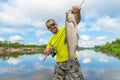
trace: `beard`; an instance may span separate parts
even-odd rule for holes
[[[57,33],[58,29],[56,28],[54,28],[50,31],[52,31],[52,33]]]

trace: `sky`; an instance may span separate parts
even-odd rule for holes
[[[76,5],[80,5],[83,0],[0,0],[0,41],[5,41],[5,40],[13,42],[17,42],[25,44],[35,44],[39,45],[46,44],[48,40],[53,34],[47,30],[46,26],[45,25],[46,20],[50,19],[51,18],[55,19],[57,23],[59,28],[64,25],[65,25],[65,21],[66,13],[71,7]],[[79,39],[79,43],[78,43],[80,47],[92,47],[96,45],[102,45],[106,43],[106,42],[110,42],[116,39],[116,38],[120,38],[120,0],[85,0],[82,6],[81,7],[81,20],[77,27],[78,29]]]

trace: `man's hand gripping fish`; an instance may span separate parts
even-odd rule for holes
[[[78,35],[77,28],[77,24],[73,15],[72,14],[67,12],[66,15],[66,26],[65,24],[66,28],[66,40],[65,41],[67,42],[68,50],[68,56],[69,54],[68,61],[68,65],[67,66],[68,68],[73,67],[76,69],[76,66],[77,64],[75,59],[74,56],[75,53],[78,48],[78,38],[79,40]]]

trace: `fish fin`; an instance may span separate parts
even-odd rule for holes
[[[76,46],[76,51],[78,51],[79,50],[78,43]],[[79,42],[79,36],[77,32],[77,37]]]
[[[77,51],[79,48],[77,44],[76,49]]]
[[[79,36],[77,32],[77,37],[79,41]]]
[[[77,52],[79,48],[77,43],[75,51],[76,50]],[[79,40],[79,35],[77,33],[77,40]],[[78,41],[77,42],[78,44]]]
[[[75,51],[75,52],[79,50],[79,48],[77,44]]]
[[[79,48],[77,44],[76,49],[76,51],[79,51]]]
[[[78,51],[79,51],[79,49],[78,44],[75,48],[74,53]]]

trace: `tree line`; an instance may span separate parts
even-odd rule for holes
[[[117,38],[117,39],[111,42],[107,42],[107,43],[101,46],[95,46],[94,49],[98,51],[101,51],[105,53],[112,54],[116,56],[120,56],[120,38]]]
[[[18,42],[15,42],[13,43],[9,41],[0,41],[0,47],[16,47],[14,48],[21,47],[36,47],[45,48],[46,46],[46,44],[41,45],[29,44],[22,44]]]

